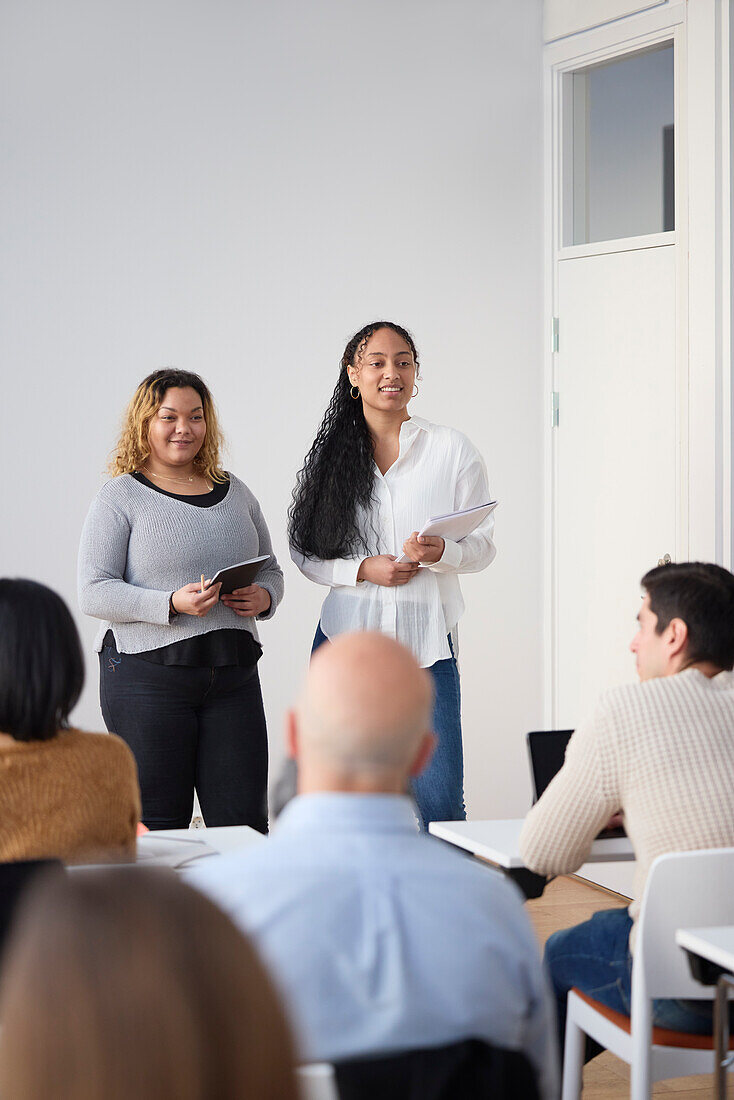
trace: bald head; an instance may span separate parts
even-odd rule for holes
[[[339,636],[330,644],[322,645],[313,657],[295,716],[299,772],[307,776],[312,770],[331,773],[333,777],[360,779],[377,789],[403,788],[427,741],[426,759],[430,750],[430,722],[433,698],[432,680],[406,648],[382,634],[361,632]]]

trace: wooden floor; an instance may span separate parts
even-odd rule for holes
[[[573,877],[559,877],[548,886],[540,898],[526,903],[541,945],[553,931],[576,924],[589,918],[595,911],[625,905],[626,901],[618,896]],[[629,1100],[629,1069],[626,1064],[607,1051],[585,1066],[583,1100]],[[664,1081],[654,1085],[653,1095],[678,1100],[701,1100],[714,1095],[712,1074]],[[734,1098],[734,1081],[730,1080],[728,1096]]]

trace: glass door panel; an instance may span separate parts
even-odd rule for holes
[[[567,74],[563,84],[564,118],[571,141],[564,151],[564,208],[563,245],[579,245],[674,230],[674,94],[673,43],[667,42],[661,46]]]

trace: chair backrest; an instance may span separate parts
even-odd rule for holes
[[[481,1097],[490,1097],[494,1100],[538,1100],[539,1094],[535,1071],[524,1054],[495,1047],[479,1039],[469,1039],[447,1045],[340,1062],[335,1065],[337,1086],[340,1100],[424,1100],[477,1100]]]
[[[652,865],[645,888],[638,925],[633,968],[633,1001],[635,983],[642,983],[641,993],[648,998],[690,998],[705,999],[713,997],[715,989],[700,985],[691,975],[685,953],[675,944],[675,933],[678,928],[726,925],[734,923],[734,847],[665,854],[657,858]]]

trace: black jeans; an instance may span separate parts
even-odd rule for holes
[[[103,717],[109,731],[117,734],[128,744],[137,760],[144,822],[151,830],[189,827],[195,786],[205,822],[208,826],[248,825],[267,833],[267,787],[268,753],[266,724],[257,667],[191,667],[159,665],[104,645],[100,655],[100,698]]]

